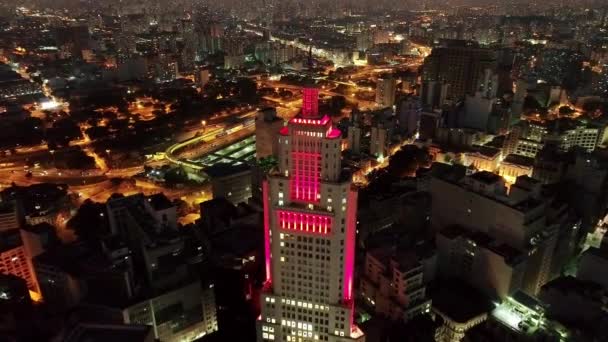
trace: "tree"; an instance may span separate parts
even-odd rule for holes
[[[87,198],[80,207],[75,215],[67,222],[67,228],[73,230],[81,241],[94,241],[108,234],[109,234],[109,225],[106,208],[104,204],[94,202]]]
[[[563,116],[568,116],[574,113],[575,111],[569,107],[567,106],[561,106],[559,109],[559,114]]]
[[[395,153],[389,160],[388,170],[393,176],[400,177],[413,176],[416,171],[419,167],[425,167],[429,166],[431,159],[428,153],[425,149],[421,149],[414,145],[407,145]]]
[[[248,102],[253,102],[257,100],[257,83],[252,80],[248,78],[240,78],[236,84],[236,92],[241,100]]]
[[[81,130],[74,120],[68,118],[64,118],[59,120],[54,123],[52,128],[47,131],[47,139],[49,142],[53,142],[60,146],[68,146],[70,141],[76,139],[80,139],[82,136]]]
[[[16,139],[15,143],[18,143],[24,145],[31,145],[40,144],[44,138],[43,123],[41,119],[33,117],[29,117],[16,124],[14,128],[14,132]]]

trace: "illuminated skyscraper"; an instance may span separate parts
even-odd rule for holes
[[[258,322],[258,341],[365,341],[365,336],[353,322],[354,306],[353,284],[357,202],[357,190],[352,186],[350,177],[341,171],[341,132],[332,125],[329,116],[320,116],[318,112],[318,90],[307,88],[304,92],[304,107],[301,115],[290,121],[279,133],[278,166],[263,184],[266,267],[266,282],[261,298],[262,312]]]

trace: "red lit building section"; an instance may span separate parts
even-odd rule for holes
[[[320,168],[321,154],[317,152],[316,153],[292,151],[292,168],[291,172],[293,176],[291,180],[291,189],[292,199],[297,201],[318,202],[319,182],[321,170]]]
[[[271,259],[270,236],[270,217],[269,219],[270,211],[270,207],[268,202],[269,190],[268,186],[268,182],[266,179],[263,183],[262,192],[263,190],[263,206],[264,214],[263,212],[264,226],[264,243],[265,261],[266,281],[269,285],[272,281],[271,276]]]
[[[319,93],[318,89],[314,88],[305,88],[303,91],[303,99],[302,114],[302,118],[318,118],[318,97]]]
[[[288,211],[277,211],[279,225],[283,230],[299,232],[326,235],[331,233],[332,219],[330,216],[312,214]]]

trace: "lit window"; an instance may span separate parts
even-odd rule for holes
[[[281,262],[285,262],[285,257],[281,256],[280,259]]]
[[[279,198],[283,198],[284,197],[283,192],[279,192],[278,196]]]

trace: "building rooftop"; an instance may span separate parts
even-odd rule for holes
[[[168,209],[174,207],[174,205],[163,193],[159,193],[148,197],[148,201],[154,210],[158,211]]]
[[[146,325],[124,324],[126,325],[102,324],[81,323],[68,332],[63,340],[65,342],[97,342],[118,341],[141,342],[153,340],[152,336],[153,334],[152,326]]]
[[[73,275],[81,275],[91,273],[97,273],[112,267],[112,263],[101,254],[94,251],[83,244],[77,243],[75,244],[58,246],[42,253],[34,258],[34,263],[38,263],[55,267],[66,273]]]
[[[441,230],[439,233],[449,239],[455,239],[460,237],[466,239],[468,239],[485,248],[503,257],[507,263],[517,263],[522,255],[520,251],[506,244],[494,239],[484,232],[467,230],[466,228],[456,225],[450,225]]]
[[[460,280],[454,279],[444,279],[439,281],[440,285],[431,290],[431,294],[433,309],[442,313],[454,321],[460,323],[465,323],[482,315],[488,314],[494,307],[493,303],[489,299],[472,287]]]
[[[21,235],[20,234],[19,229],[13,229],[1,232],[0,233],[0,254],[7,251],[18,247],[22,245]]]
[[[508,154],[503,161],[503,163],[506,163],[518,165],[530,167],[533,166],[534,162],[534,158],[532,158],[520,155],[512,154]]]
[[[5,201],[5,202],[0,201],[0,214],[13,214],[15,211],[15,206],[14,202]]]
[[[246,164],[241,164],[237,165],[226,163],[218,163],[204,169],[204,172],[212,178],[229,176],[247,172],[251,171],[251,167]]]
[[[28,232],[40,235],[55,234],[55,230],[56,228],[52,225],[48,223],[44,222],[40,223],[32,226],[28,225],[22,228],[24,230]]]
[[[483,146],[475,145],[477,146],[473,146],[473,153],[477,153],[482,155],[486,157],[494,159],[499,157],[501,150],[497,148],[487,146]]]
[[[570,293],[568,292],[576,293],[580,295],[587,295],[598,294],[604,292],[602,286],[596,283],[589,281],[582,280],[571,276],[564,276],[555,279],[549,282],[542,286],[542,291],[555,290],[564,293]]]
[[[469,176],[470,178],[483,183],[488,184],[493,184],[499,182],[502,178],[498,175],[494,173],[487,171],[481,171],[479,172],[472,174],[474,175]]]

